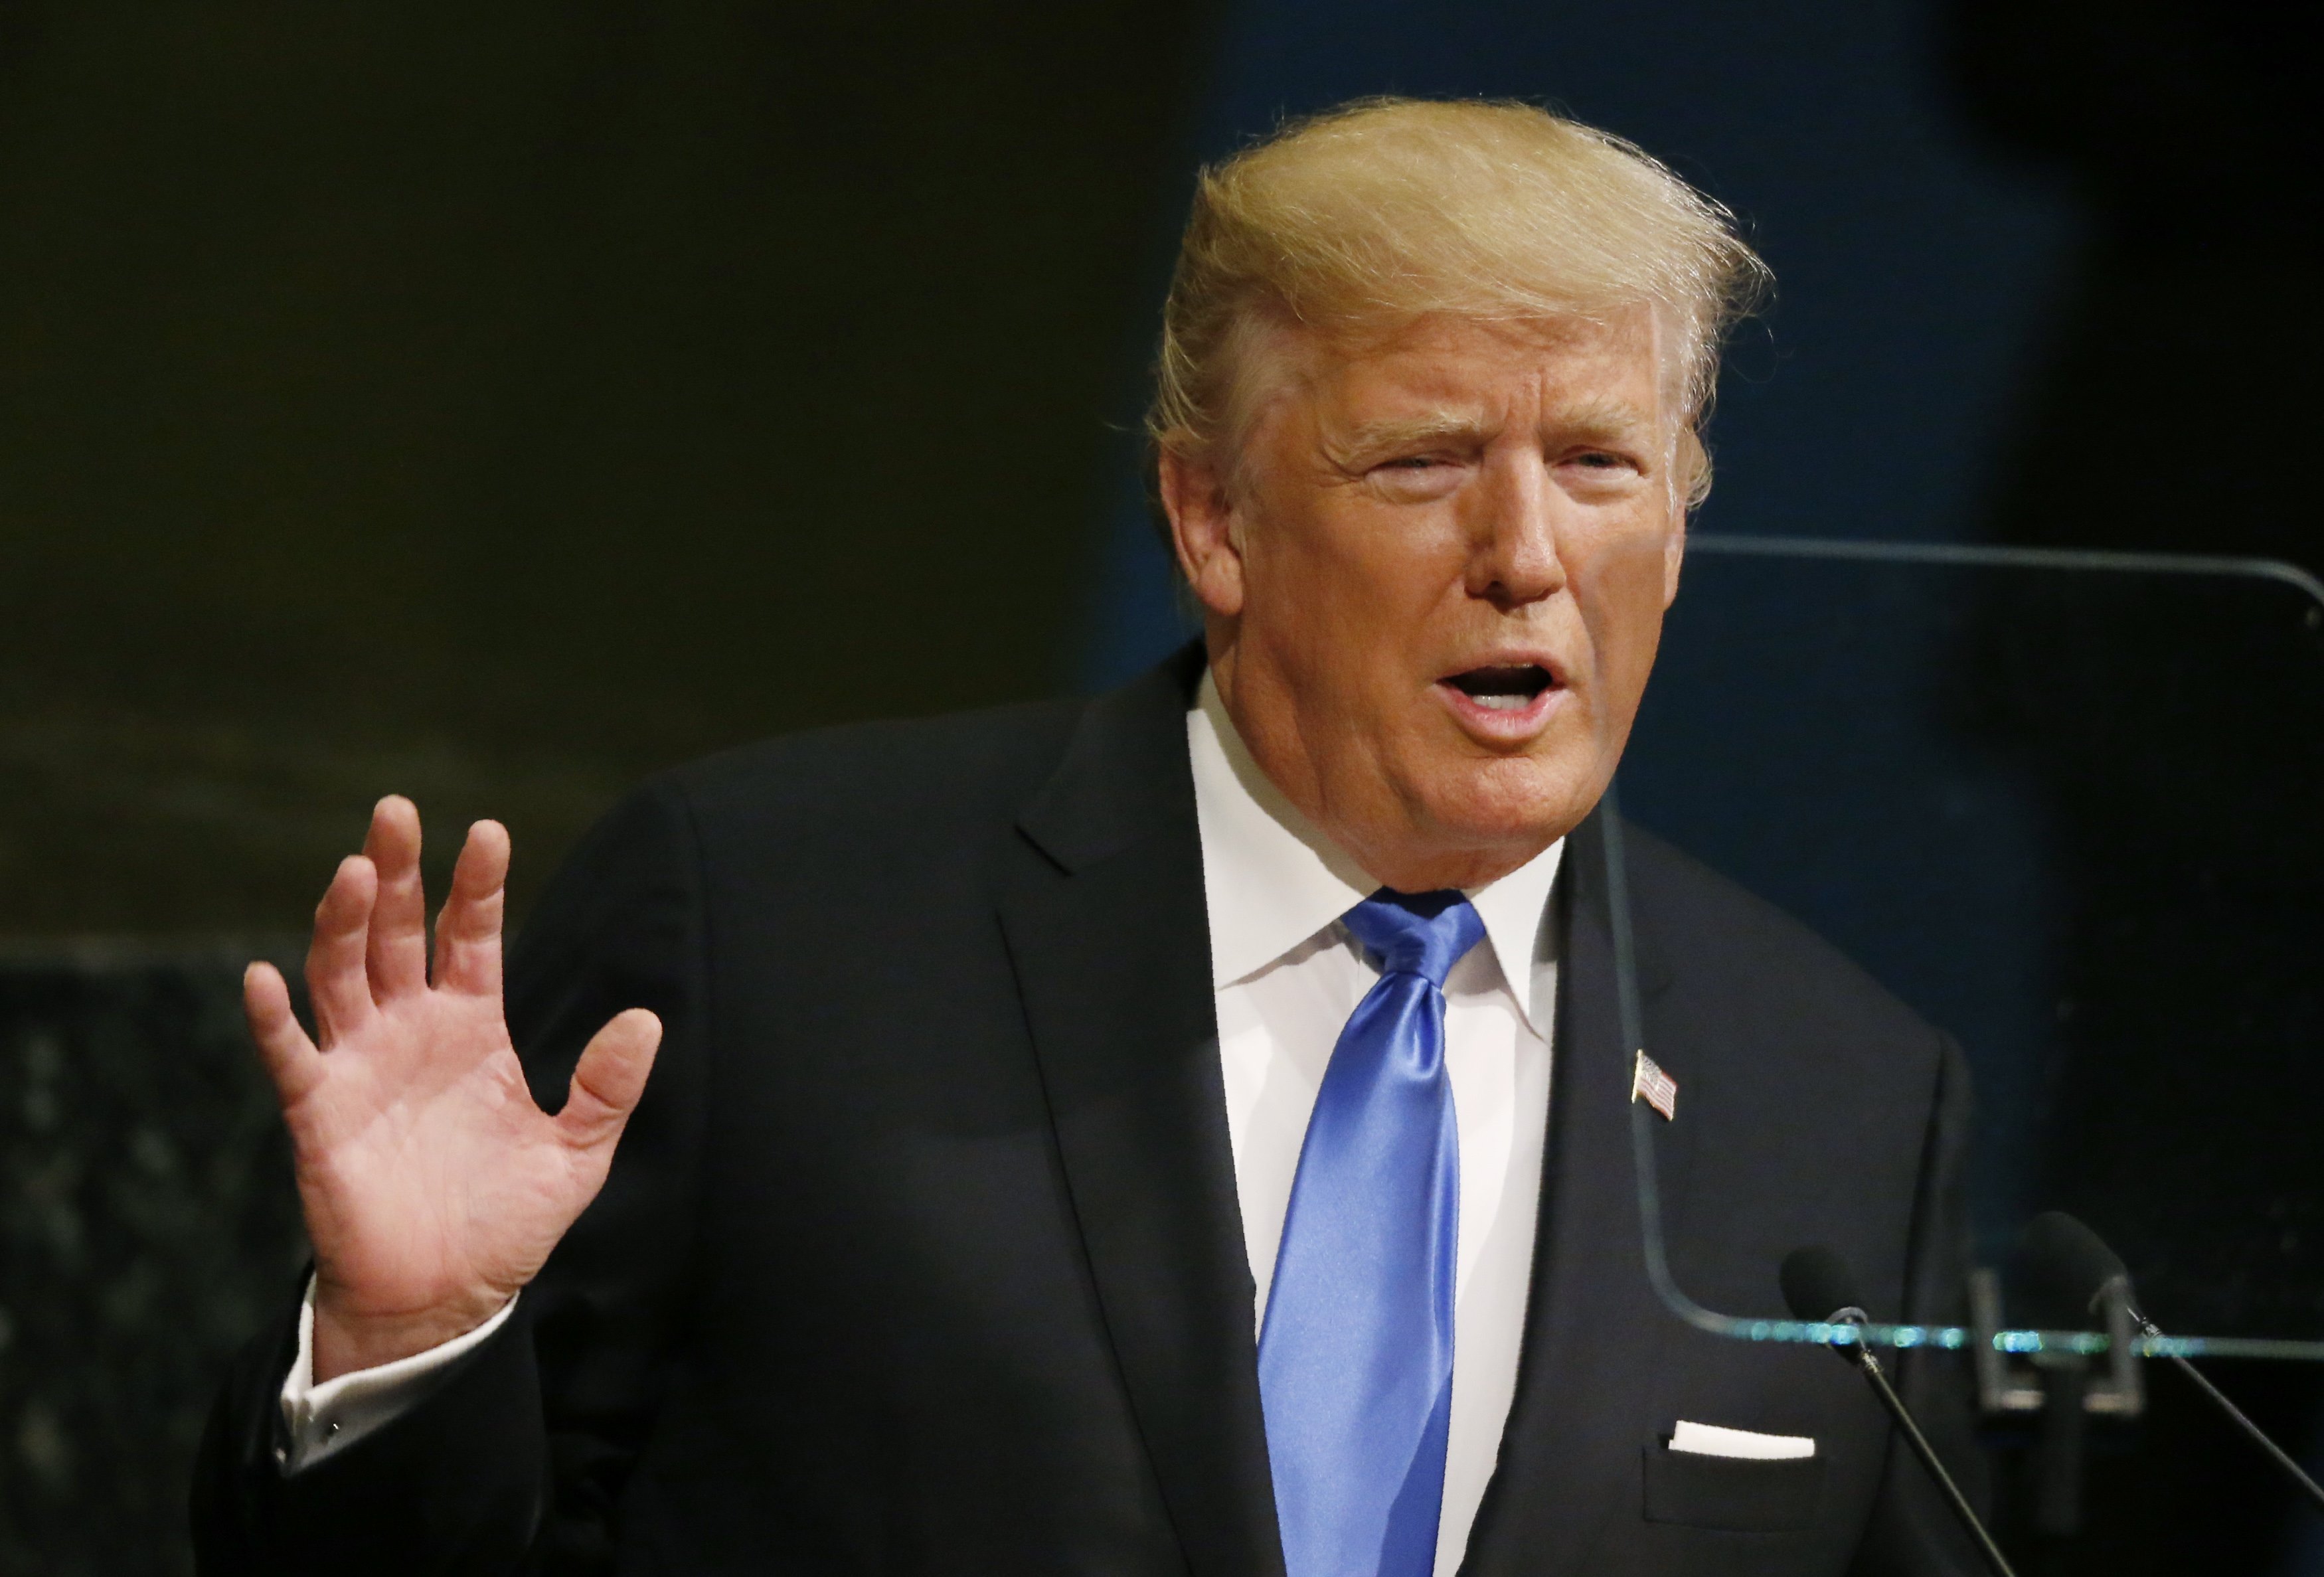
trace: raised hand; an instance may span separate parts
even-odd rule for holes
[[[286,982],[270,964],[252,964],[244,982],[246,1013],[291,1133],[298,1186],[317,1261],[314,1379],[318,1381],[425,1351],[483,1324],[537,1273],[553,1248],[603,1185],[617,1141],[643,1090],[661,1034],[659,1020],[641,1008],[615,1015],[584,1049],[559,1115],[549,1118],[532,1101],[506,1027],[503,1002],[502,936],[510,845],[505,828],[487,820],[471,827],[437,926],[431,982],[417,807],[399,796],[377,805],[363,853],[343,862],[318,908],[306,973],[322,1045],[311,1041],[292,1013]]]

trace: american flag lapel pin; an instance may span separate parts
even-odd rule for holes
[[[1667,1120],[1674,1119],[1677,1084],[1641,1048],[1637,1054],[1631,1098],[1635,1102],[1641,1099]]]

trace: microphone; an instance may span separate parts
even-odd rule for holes
[[[1890,1383],[1881,1363],[1860,1338],[1831,1343],[1833,1351],[1858,1369],[1973,1540],[1987,1566],[1997,1577],[2015,1577],[2015,1572]],[[1798,1248],[1784,1260],[1778,1276],[1784,1296],[1794,1315],[1805,1322],[1858,1327],[1869,1322],[1856,1293],[1853,1277],[1843,1258],[1825,1246]]]
[[[2024,1270],[2036,1293],[2066,1306],[2084,1311],[2096,1309],[2109,1295],[2119,1295],[2133,1324],[2147,1336],[2160,1338],[2164,1333],[2138,1309],[2132,1298],[2131,1280],[2125,1263],[2090,1228],[2067,1213],[2052,1211],[2035,1217],[2020,1238]],[[2169,1360],[2320,1508],[2324,1509],[2324,1489],[2185,1358],[2172,1353]]]

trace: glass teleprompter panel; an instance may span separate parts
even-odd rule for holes
[[[2124,1258],[2142,1309],[2170,1338],[2139,1338],[2148,1352],[2324,1360],[2324,587],[2300,569],[2264,561],[1697,536],[1617,790],[1621,813],[1802,920],[1965,1047],[1977,1095],[1968,1197],[1993,1342],[2006,1351],[2107,1345],[2096,1314],[2075,1329],[2033,1296],[2018,1240],[2037,1214],[2063,1209],[2087,1222]],[[1657,1118],[1632,1105],[1649,1267],[1675,1313],[1720,1333],[1762,1341],[1825,1341],[1833,1333],[1785,1310],[1776,1268],[1698,1274],[1667,1250],[1656,1172]],[[1609,850],[1628,1039],[1652,1051],[1628,959],[1618,828]],[[1873,1342],[1986,1346],[1972,1326],[1872,1327]]]

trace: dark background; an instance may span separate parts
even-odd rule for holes
[[[1194,16],[1123,5],[309,6],[244,3],[173,11],[131,4],[14,5],[0,12],[0,916],[18,934],[166,934],[293,927],[374,796],[392,787],[420,797],[442,843],[487,806],[512,825],[523,875],[536,879],[613,792],[645,769],[783,728],[1037,694],[1056,685],[1089,558],[1105,388],[1128,323],[1174,115],[1194,65]]]
[[[2317,188],[2288,21],[2259,7],[1858,0],[1126,4],[309,5],[0,1],[0,1572],[180,1572],[183,1463],[219,1365],[300,1262],[280,1143],[232,1006],[243,958],[290,953],[315,892],[382,791],[419,798],[441,864],[466,818],[495,814],[515,833],[519,903],[621,787],[658,765],[781,729],[1000,701],[1105,683],[1167,650],[1180,628],[1139,502],[1132,438],[1155,311],[1193,166],[1291,113],[1370,91],[1508,94],[1552,102],[1639,141],[1736,208],[1779,274],[1779,300],[1738,342],[1712,433],[1720,482],[1699,524],[1710,531],[2264,552],[2318,565],[2304,392],[2317,347]],[[2042,942],[2184,897],[2124,879],[2120,852],[2236,805],[2120,806],[2081,759],[2025,749],[2029,714],[1990,705],[2012,682],[1972,633],[1960,665],[1981,701],[1911,721],[1922,738],[1973,736],[2013,761],[2034,885],[1966,945],[1975,964],[2040,950],[2058,980],[2156,972],[2171,952]],[[2032,1551],[2059,1570],[2324,1572],[2324,1543],[2158,1380],[2156,1416],[2105,1448],[2081,1554]],[[1672,761],[1634,786],[1651,819],[1856,945],[1831,872],[1734,830]],[[2164,1066],[2184,1037],[2116,1026],[2102,1048],[2062,1033],[2043,1046],[2051,1089],[2099,1052]],[[1931,939],[1890,926],[1890,983],[1973,1042],[2007,1046],[1913,973]],[[2263,1369],[2225,1377],[2305,1445],[2312,1391]],[[2280,948],[2296,958],[2318,924],[2311,871],[2273,872]],[[1675,674],[1653,704],[1682,718],[1715,692]],[[2279,1039],[2310,1055],[2315,1023],[2293,1015]]]

